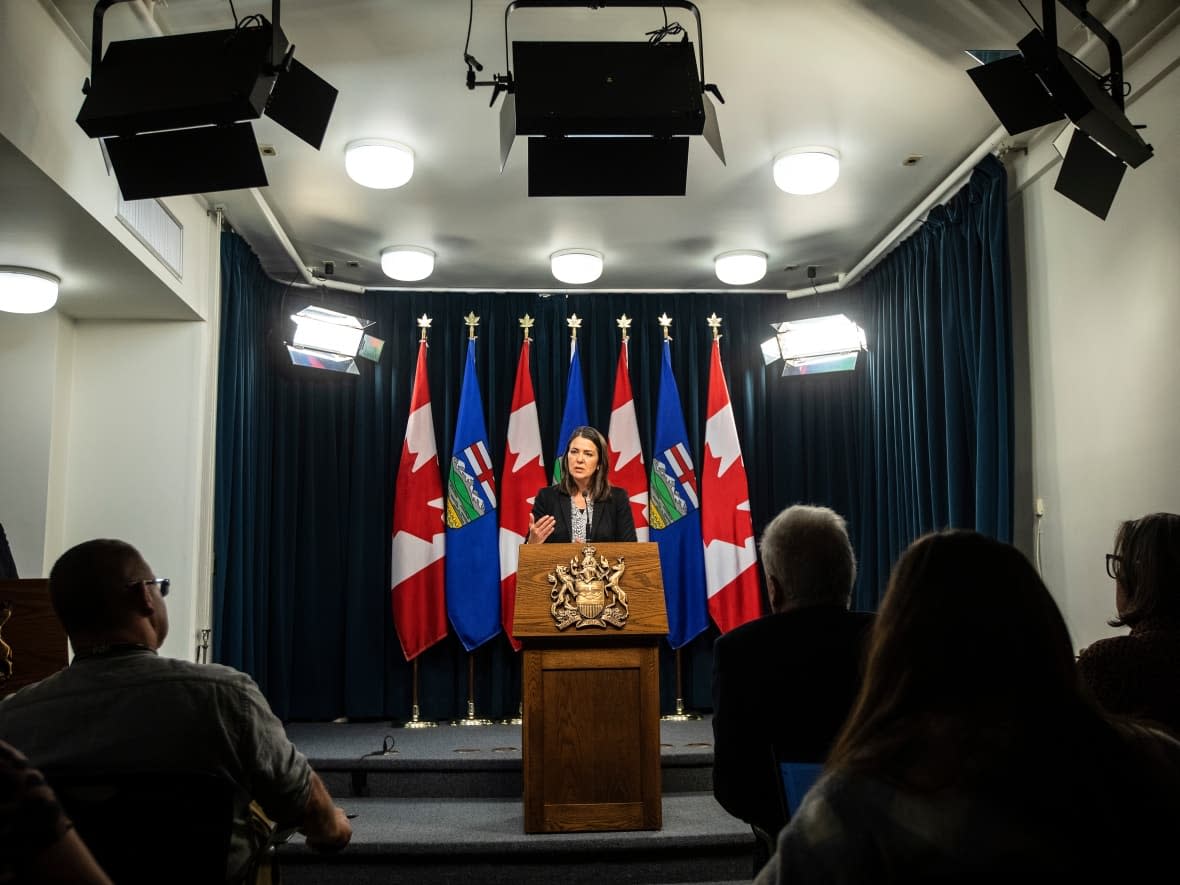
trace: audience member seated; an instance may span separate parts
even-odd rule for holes
[[[171,582],[158,577],[135,548],[119,540],[95,540],[78,545],[61,556],[49,575],[52,604],[68,634],[76,656],[69,667],[0,701],[0,737],[18,745],[42,771],[205,771],[228,778],[239,786],[226,880],[238,879],[262,846],[249,807],[252,800],[279,826],[298,826],[313,849],[333,851],[346,846],[352,828],[302,754],[293,746],[253,680],[235,669],[160,657],[157,652],[169,629],[165,599]]]
[[[756,883],[963,881],[1038,879],[1045,881],[1148,881],[1148,873],[1172,867],[1175,834],[1180,831],[1180,744],[1162,732],[1114,721],[1096,706],[1080,682],[1065,621],[1032,565],[1014,548],[973,532],[952,531],[919,538],[898,560],[872,632],[864,684],[821,777],[778,840],[778,851],[758,876]]]
[[[823,762],[850,709],[860,684],[862,653],[873,615],[847,611],[856,574],[855,556],[842,517],[826,507],[795,505],[781,512],[765,529],[759,545],[772,613],[733,630],[715,640],[713,673],[714,795],[726,810],[774,837],[785,820],[773,764],[774,755],[791,762]]]
[[[0,883],[47,882],[72,883],[76,885],[111,885],[111,881],[99,867],[63,812],[52,791],[40,773],[29,765],[28,760],[11,746],[0,740]]]
[[[1100,704],[1109,712],[1154,721],[1180,737],[1180,514],[1157,513],[1122,523],[1116,535],[1113,553],[1107,555],[1107,572],[1115,581],[1115,605],[1118,616],[1109,622],[1113,627],[1130,626],[1129,635],[1101,640],[1084,649],[1079,658],[1081,674]]]

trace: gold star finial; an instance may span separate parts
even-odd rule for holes
[[[477,337],[476,332],[480,319],[472,310],[464,319],[464,321],[469,330],[469,340],[475,340]]]
[[[721,336],[720,329],[722,322],[722,318],[718,317],[714,311],[706,320],[708,326],[712,329],[714,340],[718,340]]]
[[[658,318],[658,322],[662,329],[664,340],[672,340],[670,333],[670,328],[673,321],[664,311]]]
[[[566,322],[571,331],[571,340],[576,341],[578,331],[581,327],[583,320],[575,313],[570,315]]]
[[[417,324],[420,330],[420,341],[427,341],[427,331],[431,328],[432,319],[424,313],[421,317],[417,319]]]
[[[523,317],[518,320],[519,324],[523,331],[525,341],[531,340],[530,335],[530,330],[535,325],[535,321],[527,312]]]
[[[625,344],[629,339],[629,330],[632,324],[633,320],[624,313],[615,322],[622,332],[622,340]]]

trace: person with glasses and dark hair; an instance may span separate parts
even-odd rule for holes
[[[1113,627],[1130,627],[1129,635],[1100,640],[1082,651],[1078,663],[1081,673],[1100,704],[1110,712],[1153,721],[1180,735],[1180,514],[1155,513],[1121,523],[1115,537],[1114,552],[1106,555],[1106,572],[1115,582],[1114,598],[1117,616],[1108,622]]]
[[[351,826],[305,758],[293,745],[252,678],[229,667],[161,657],[157,653],[168,632],[169,579],[157,577],[139,551],[123,541],[99,539],[76,545],[61,556],[50,571],[49,589],[53,606],[76,653],[69,667],[0,701],[0,738],[20,747],[51,780],[53,770],[109,774],[153,771],[207,772],[237,784],[234,825],[227,868],[227,881],[239,880],[263,846],[252,840],[252,801],[277,825],[300,827],[312,849],[331,851],[342,849],[351,839]]]

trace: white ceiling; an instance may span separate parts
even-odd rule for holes
[[[499,107],[488,109],[490,89],[466,90],[462,52],[469,11],[466,0],[286,0],[280,22],[301,61],[340,90],[321,152],[317,152],[266,118],[254,123],[259,143],[274,145],[278,155],[264,160],[271,185],[261,191],[304,262],[318,274],[326,258],[336,262],[336,279],[372,287],[554,290],[547,255],[561,247],[590,247],[606,254],[606,269],[594,289],[723,289],[712,272],[713,255],[737,248],[768,252],[771,271],[754,289],[780,291],[807,285],[805,266],[817,264],[821,284],[847,272],[994,131],[999,124],[964,72],[972,63],[963,49],[1012,47],[1033,25],[1017,0],[697,0],[703,21],[706,73],[727,99],[717,110],[728,163],[724,167],[699,137],[690,148],[687,197],[528,198],[524,148],[518,139],[503,174],[499,174]],[[510,16],[510,39],[638,39],[663,21],[659,9],[519,9]],[[342,162],[345,143],[366,136],[406,142],[418,155],[413,180],[395,191],[368,191],[347,179]],[[810,197],[789,196],[773,187],[770,162],[778,151],[810,143],[836,147],[843,156],[841,179],[829,193]],[[247,191],[211,195],[277,278],[293,278],[295,268]],[[1175,0],[1092,1],[1092,12],[1112,23],[1126,53],[1177,9]],[[182,32],[232,26],[227,0],[173,0],[146,6],[163,32]],[[470,50],[484,65],[483,77],[504,70],[504,0],[476,0]],[[439,253],[435,273],[421,284],[397,284],[380,273],[379,250],[394,243],[426,246]],[[140,2],[112,6],[105,19],[108,40],[149,35]],[[53,0],[68,22],[88,45],[94,0]],[[1060,42],[1078,51],[1086,33],[1059,7]],[[236,14],[270,13],[270,1],[235,0]],[[683,22],[697,42],[690,12],[670,7],[669,18]],[[1105,52],[1096,46],[1090,64],[1105,68]],[[910,155],[923,157],[916,166],[902,166]],[[1039,19],[1038,0],[1025,0]]]

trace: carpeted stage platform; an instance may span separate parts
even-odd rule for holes
[[[347,811],[355,814],[353,842],[342,855],[323,857],[308,851],[299,837],[279,850],[285,883],[548,883],[693,883],[750,881],[754,839],[748,826],[726,814],[711,794],[712,731],[708,720],[661,723],[661,756],[663,775],[663,827],[660,831],[525,835],[523,826],[520,726],[502,725],[402,729],[379,723],[321,724],[292,723],[286,729]],[[382,752],[388,735],[393,738],[393,752]]]

